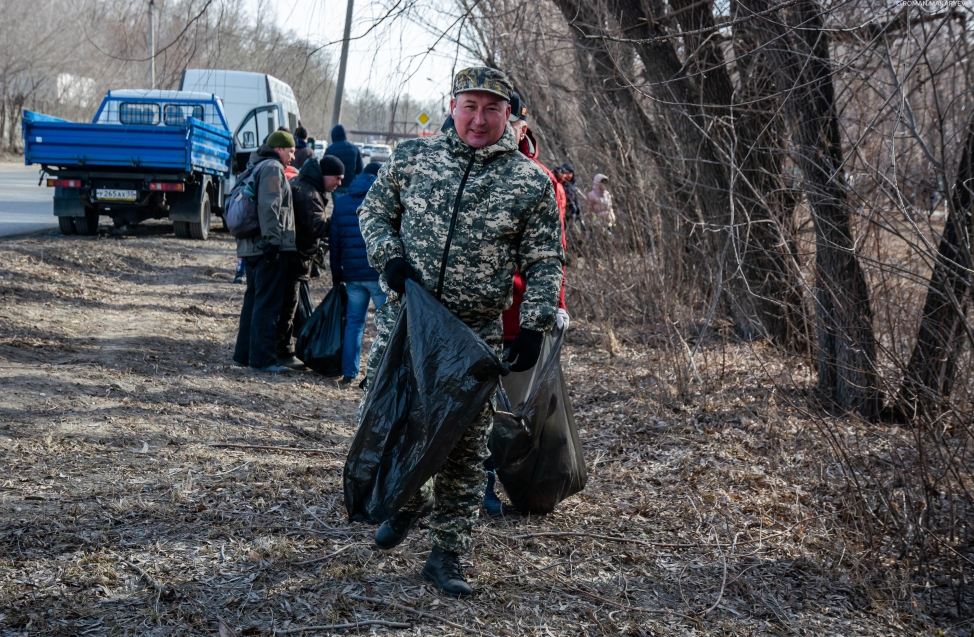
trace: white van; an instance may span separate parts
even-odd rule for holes
[[[300,124],[300,116],[296,99],[290,85],[268,74],[242,71],[203,69],[186,69],[182,76],[180,90],[213,93],[222,99],[227,121],[234,133],[235,155],[235,172],[243,169],[251,153],[273,132],[283,125],[293,132]]]

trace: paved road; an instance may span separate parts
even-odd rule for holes
[[[39,167],[28,167],[5,164],[0,166],[0,236],[18,235],[58,227],[57,220],[53,215],[53,188],[49,188],[44,185],[38,187]]]

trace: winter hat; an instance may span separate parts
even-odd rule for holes
[[[526,103],[517,92],[513,92],[510,99],[511,113],[508,121],[512,123],[518,120],[526,120],[527,114],[527,105]]]
[[[295,148],[295,142],[294,138],[290,133],[283,131],[275,131],[269,135],[266,141],[266,145],[271,148]]]
[[[563,163],[560,169],[562,173],[574,173],[575,171],[571,163],[567,162]]]
[[[343,176],[345,172],[345,167],[342,161],[338,157],[331,155],[325,155],[319,161],[323,176]]]
[[[603,174],[596,174],[594,178],[593,183],[598,184],[603,183],[607,183],[609,180],[609,178]]]
[[[382,164],[379,162],[373,161],[366,165],[363,172],[368,174],[377,175],[380,168]]]

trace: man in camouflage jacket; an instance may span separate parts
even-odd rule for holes
[[[501,353],[503,346],[501,314],[511,304],[513,274],[519,268],[528,283],[521,309],[521,331],[508,356],[513,371],[531,368],[538,360],[543,334],[555,323],[564,259],[558,210],[550,178],[519,151],[512,129],[507,124],[513,87],[506,74],[486,66],[460,70],[455,79],[450,107],[455,126],[441,135],[402,142],[382,169],[358,213],[370,263],[382,273],[382,285],[390,291],[388,302],[375,313],[378,333],[369,356],[366,380],[367,392],[399,311],[406,278],[415,280],[440,299],[441,303]],[[472,527],[478,517],[487,477],[483,468],[493,418],[489,403],[466,431],[438,473],[397,514],[382,524],[375,537],[377,547],[387,550],[401,543],[416,520],[432,510],[430,525],[433,549],[421,575],[446,593],[462,597],[471,593],[460,568],[458,555],[470,549]]]

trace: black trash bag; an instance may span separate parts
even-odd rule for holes
[[[493,349],[417,283],[408,280],[401,311],[368,391],[360,425],[351,444],[343,473],[345,504],[350,520],[380,523],[396,513],[441,467],[469,425],[496,391],[503,366]]]
[[[301,281],[299,287],[299,292],[298,305],[295,313],[294,324],[294,333],[300,334],[301,331],[313,312],[314,306],[311,296],[309,282],[307,281]]]
[[[311,315],[299,333],[295,345],[296,356],[315,372],[328,376],[335,376],[341,373],[342,344],[345,320],[346,295],[343,286],[337,286],[332,288]]]
[[[496,473],[514,506],[523,513],[549,514],[559,502],[583,489],[587,481],[587,473],[567,388],[560,362],[560,353],[565,330],[556,330],[553,334],[546,335],[538,365],[528,371],[507,376],[498,390],[498,401],[505,411],[499,410],[495,413],[493,429],[489,442]],[[515,415],[510,403],[520,405]]]

